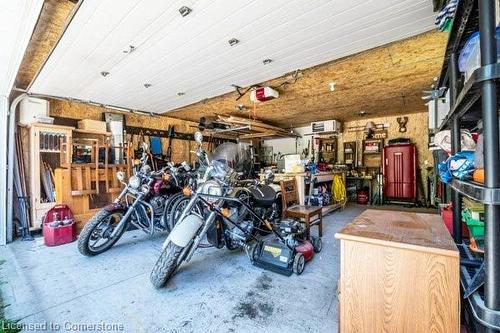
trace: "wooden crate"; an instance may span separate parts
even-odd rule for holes
[[[375,210],[367,210],[335,236],[341,241],[340,305],[340,332],[459,332],[460,312],[459,268],[459,253],[451,237],[439,215]]]

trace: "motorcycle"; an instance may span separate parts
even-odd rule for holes
[[[272,223],[268,218],[274,218],[272,213],[268,217],[250,206],[253,200],[255,204],[264,207],[269,207],[276,203],[276,192],[267,185],[256,187],[250,187],[246,190],[242,190],[238,172],[247,163],[249,153],[239,145],[232,143],[225,143],[219,146],[210,159],[201,147],[202,135],[198,131],[195,135],[195,140],[199,145],[197,152],[198,158],[205,158],[207,167],[201,184],[186,203],[177,223],[163,244],[163,250],[152,271],[150,277],[151,283],[157,288],[163,287],[173,275],[178,267],[185,261],[189,261],[198,247],[206,240],[212,246],[219,248],[225,247],[231,250],[239,248],[245,249],[248,253],[252,252],[249,244],[254,240],[258,241],[261,234],[275,233],[276,237],[286,245],[286,242],[282,235],[275,231]],[[303,260],[303,255],[297,254],[296,260]],[[246,193],[244,198],[240,193]]]
[[[173,196],[182,190],[180,178],[186,170],[182,171],[170,164],[157,171],[153,171],[148,163],[147,145],[144,145],[142,157],[133,168],[133,175],[125,183],[125,172],[118,172],[116,177],[125,186],[114,202],[104,207],[88,221],[78,238],[78,249],[81,254],[87,256],[94,256],[109,250],[122,236],[130,225],[151,235],[158,231],[170,231],[171,224],[164,218],[167,205]]]

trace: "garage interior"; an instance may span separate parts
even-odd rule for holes
[[[496,0],[246,1],[21,0],[0,4],[0,78],[0,164],[0,199],[5,208],[0,215],[0,317],[3,331],[248,332],[500,332],[500,183],[498,102],[500,5]]]

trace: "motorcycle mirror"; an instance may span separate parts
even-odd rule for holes
[[[195,132],[194,136],[194,140],[200,145],[202,144],[203,140],[203,136],[201,132],[197,131],[198,132]]]
[[[267,170],[265,173],[265,183],[268,185],[272,183],[273,183],[274,179],[274,172],[273,174],[272,170]]]

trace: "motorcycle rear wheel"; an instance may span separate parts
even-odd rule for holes
[[[183,248],[177,245],[170,241],[158,259],[150,274],[150,280],[154,287],[157,289],[164,287],[173,275],[177,267],[178,260]]]
[[[128,222],[124,223],[121,228],[113,238],[110,238],[105,242],[96,248],[90,245],[91,241],[96,239],[96,229],[108,220],[109,223],[116,214],[115,222],[118,223],[123,215],[123,210],[116,210],[110,211],[103,209],[93,216],[84,227],[78,238],[78,249],[81,254],[87,256],[95,256],[108,250],[119,240],[128,226]],[[113,230],[112,228],[109,232],[110,234]],[[98,240],[93,244],[97,244]],[[106,229],[104,232],[108,232]]]

